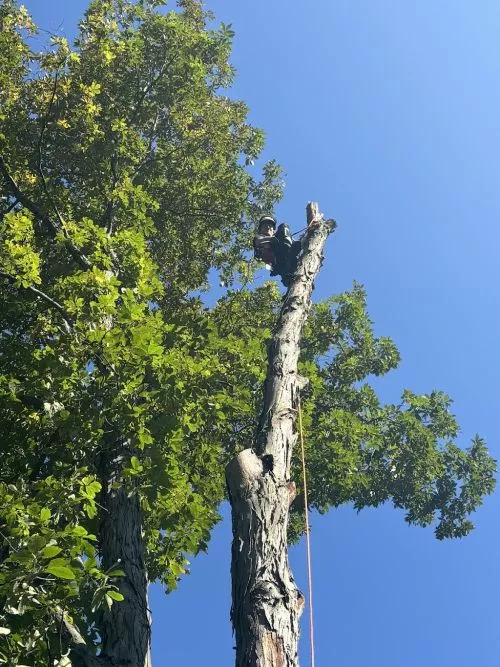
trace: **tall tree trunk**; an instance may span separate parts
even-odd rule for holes
[[[108,570],[114,567],[124,570],[126,576],[116,580],[125,599],[121,602],[114,603],[110,609],[104,612],[100,626],[102,637],[102,658],[112,665],[132,667],[151,667],[150,648],[150,620],[148,607],[147,590],[148,584],[144,556],[142,530],[142,518],[138,493],[122,480],[122,469],[133,453],[124,444],[120,451],[111,456],[104,462],[101,482],[103,487],[101,495],[103,507],[102,517],[99,534],[99,543],[103,569]]]
[[[122,473],[124,465],[134,453],[123,440],[117,444],[115,438],[115,444],[102,458],[100,468],[102,516],[99,529],[99,548],[103,570],[122,569],[126,576],[116,580],[124,600],[113,604],[110,609],[103,612],[98,630],[102,640],[101,654],[94,657],[77,629],[63,612],[61,619],[64,624],[67,638],[71,645],[70,657],[73,667],[151,667],[150,641],[151,627],[147,593],[147,576],[145,564],[142,531],[142,517],[138,495],[133,488],[123,480]]]
[[[122,475],[123,466],[135,452],[130,450],[125,442],[105,454],[100,465],[102,519],[99,528],[99,547],[103,570],[122,569],[126,575],[117,579],[118,586],[125,599],[121,602],[116,602],[102,614],[98,629],[102,640],[100,656],[93,655],[79,631],[62,610],[61,618],[66,638],[71,645],[70,658],[73,667],[151,667],[151,624],[148,603],[148,585],[142,535],[142,515],[137,493],[124,482]]]
[[[305,382],[297,373],[301,333],[310,308],[313,284],[322,262],[324,244],[335,223],[322,220],[315,202],[307,206],[307,220],[310,225],[304,236],[304,243],[296,274],[286,296],[268,352],[268,368],[264,391],[264,403],[254,447],[241,452],[227,465],[226,474],[232,510],[233,541],[232,550],[232,605],[231,616],[236,639],[236,667],[296,667],[298,662],[299,619],[305,600],[296,586],[288,563],[287,532],[289,505],[295,495],[295,486],[290,479],[290,468],[293,448],[297,440],[295,425],[298,394]]]

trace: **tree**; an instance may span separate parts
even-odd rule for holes
[[[298,394],[305,381],[297,372],[301,332],[310,307],[314,280],[321,266],[323,249],[331,225],[321,220],[316,206],[308,205],[308,228],[301,257],[293,280],[287,292],[275,331],[269,346],[269,358],[262,410],[254,446],[237,454],[226,469],[233,518],[232,581],[232,618],[236,639],[236,666],[261,665],[296,665],[298,658],[298,618],[305,601],[296,586],[288,564],[287,551],[287,530],[288,508],[295,495],[295,488],[290,478],[292,454],[297,437],[294,427],[296,413],[299,407]]]
[[[1,479],[2,581],[2,660],[44,663],[70,650],[72,664],[95,664],[93,655],[100,650],[98,664],[147,664],[149,648],[147,580],[160,580],[171,590],[187,566],[185,555],[205,547],[224,491],[221,442],[229,440],[227,423],[243,391],[237,377],[239,368],[225,363],[222,352],[232,344],[219,339],[216,322],[193,291],[205,288],[209,268],[215,268],[229,282],[250,242],[251,220],[262,207],[268,208],[279,193],[279,167],[267,164],[262,182],[254,181],[244,168],[262,148],[262,133],[246,123],[246,107],[217,92],[230,84],[230,29],[208,30],[207,16],[196,2],[182,1],[178,12],[158,13],[157,2],[91,2],[74,46],[55,36],[48,52],[34,53],[28,37],[35,29],[27,13],[8,0],[0,4],[1,174],[2,185],[1,318],[2,475]]]
[[[195,0],[181,0],[177,11],[162,13],[157,0],[91,2],[74,45],[56,36],[47,52],[35,52],[30,37],[35,29],[28,14],[11,0],[1,0],[0,5],[0,232],[2,243],[0,254],[0,374],[2,466],[0,477],[0,659],[7,663],[95,665],[128,664],[140,667],[149,664],[148,581],[160,581],[171,591],[188,568],[187,555],[205,549],[224,493],[224,464],[252,442],[265,374],[265,348],[282,302],[275,284],[249,289],[253,267],[247,259],[254,222],[261,212],[269,212],[281,195],[279,166],[267,163],[260,183],[246,169],[262,150],[263,133],[246,123],[246,106],[224,95],[234,73],[228,61],[232,36],[230,25],[211,30],[208,16]],[[310,380],[302,401],[313,476],[311,503],[321,511],[352,499],[359,508],[389,499],[408,509],[410,522],[426,524],[440,511],[439,537],[466,533],[471,527],[466,518],[493,487],[493,464],[479,439],[467,453],[444,441],[455,437],[456,425],[443,394],[418,397],[406,392],[402,406],[381,406],[363,378],[372,373],[382,374],[397,364],[397,352],[390,340],[374,338],[361,286],[312,309],[302,346],[299,372]],[[210,309],[204,305],[198,291],[207,289],[209,270],[216,270],[229,289]],[[301,485],[291,462],[299,493],[292,506],[291,539],[302,533]]]
[[[323,510],[350,500],[358,508],[381,503],[391,496],[395,506],[408,509],[407,521],[427,526],[441,512],[436,534],[437,538],[465,536],[473,526],[466,516],[481,502],[482,494],[492,491],[494,466],[481,439],[476,437],[467,453],[457,448],[448,438],[455,438],[459,429],[448,411],[449,399],[438,392],[418,397],[406,390],[401,405],[381,408],[369,385],[356,386],[368,373],[386,372],[399,358],[389,339],[374,339],[365,314],[362,290],[357,290],[351,295],[345,295],[335,319],[325,303],[313,315],[313,345],[324,344],[314,355],[303,346],[310,359],[301,363],[310,380],[308,435],[312,487],[311,506]],[[287,559],[288,508],[296,499],[296,485],[292,476],[294,450],[298,437],[296,418],[301,409],[300,394],[309,380],[298,373],[302,331],[310,308],[313,285],[323,259],[323,248],[333,222],[323,220],[315,204],[307,205],[308,227],[298,268],[283,303],[269,346],[267,371],[261,415],[252,446],[238,453],[227,466],[226,473],[232,510],[233,537],[232,560],[232,619],[236,640],[236,667],[296,667],[298,661],[299,619],[305,600],[295,584]],[[317,357],[328,352],[337,346],[332,362],[322,364]],[[305,510],[303,493],[298,508]]]

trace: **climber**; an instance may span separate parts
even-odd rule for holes
[[[297,266],[297,259],[301,249],[301,241],[293,241],[288,225],[284,224],[280,224],[276,231],[276,221],[271,215],[265,215],[260,218],[255,236],[253,244],[255,258],[264,262],[271,267],[271,276],[280,275],[284,286],[289,287],[295,273]]]

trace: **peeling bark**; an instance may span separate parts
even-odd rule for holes
[[[69,620],[68,616],[62,609],[58,609],[56,615],[63,631],[63,635],[70,645],[70,653],[69,655],[72,667],[112,667],[101,660],[102,659],[91,654],[79,630],[74,623]]]
[[[295,485],[290,479],[291,456],[298,436],[295,427],[298,393],[306,381],[297,374],[301,333],[310,308],[314,280],[321,267],[325,242],[335,224],[321,218],[316,204],[310,203],[307,208],[308,228],[304,236],[302,253],[294,279],[286,295],[268,352],[268,369],[264,389],[264,404],[253,448],[242,451],[227,465],[226,474],[232,510],[233,541],[232,550],[232,604],[231,617],[236,639],[236,667],[298,667],[299,619],[305,600],[294,582],[288,561],[287,534],[289,504],[295,495]]]

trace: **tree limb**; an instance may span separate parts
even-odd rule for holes
[[[55,72],[54,81],[51,96],[46,114],[43,117],[39,138],[36,149],[37,153],[37,167],[42,183],[43,190],[57,217],[61,229],[65,234],[65,223],[54,199],[50,193],[43,168],[42,161],[42,145],[45,133],[47,127],[48,119],[52,109],[57,89],[59,72]]]
[[[16,287],[25,289],[42,299],[57,310],[58,310],[62,317],[66,333],[70,334],[73,333],[72,319],[62,305],[40,290],[32,286],[18,286],[13,284],[16,282],[15,276],[4,272],[0,272],[0,278],[6,279]],[[116,372],[111,363],[104,359],[103,355],[96,352],[92,351],[92,359],[101,372],[108,374]]]
[[[70,644],[70,651],[69,656],[71,661],[72,667],[111,667],[110,662],[101,656],[97,657],[91,654],[84,639],[76,626],[69,619],[67,614],[62,609],[58,608],[56,612],[56,617],[60,622],[63,635]]]
[[[14,200],[14,201],[10,204],[6,210],[0,213],[1,217],[2,220],[3,218],[3,217],[12,211],[18,203],[18,201],[15,197]]]
[[[11,175],[2,156],[0,154],[0,172],[8,186],[12,195],[39,220],[44,226],[51,237],[54,238],[60,233],[64,234],[65,244],[73,258],[83,269],[87,269],[91,268],[92,264],[85,255],[73,242],[63,224],[56,222],[46,215],[42,210],[30,197],[23,193]]]
[[[145,85],[143,89],[139,91],[139,98],[136,104],[130,119],[130,122],[135,122],[144,102],[147,96],[153,89],[156,84],[161,79],[168,67],[173,60],[165,58],[157,74],[153,77],[149,83]]]
[[[0,278],[6,279],[16,287],[25,289],[42,299],[57,310],[58,310],[62,317],[65,329],[67,333],[71,333],[72,331],[71,319],[64,307],[44,292],[33,286],[21,286],[15,285],[17,279],[13,275],[0,271]]]

